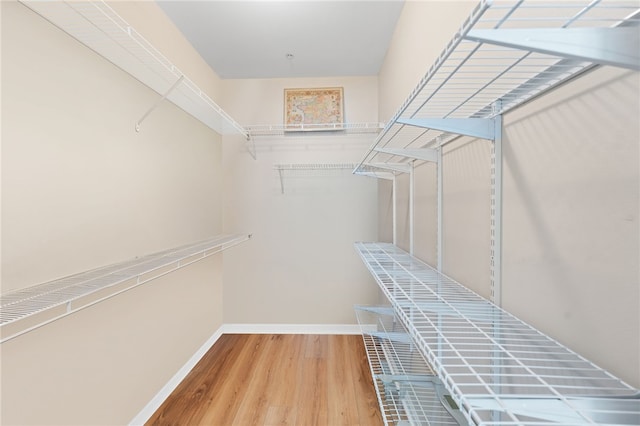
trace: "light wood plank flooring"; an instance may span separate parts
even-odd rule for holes
[[[215,426],[238,425],[274,425],[375,426],[383,424],[380,414],[361,336],[357,335],[242,335],[224,334],[150,419],[147,425],[208,425]]]

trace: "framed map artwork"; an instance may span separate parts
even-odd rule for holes
[[[332,87],[330,88],[296,89],[285,89],[284,92],[285,97],[284,102],[285,107],[284,116],[285,131],[314,131],[339,130],[343,129],[343,87]]]

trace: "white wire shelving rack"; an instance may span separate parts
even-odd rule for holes
[[[356,248],[365,264],[390,302],[394,312],[469,424],[478,425],[592,425],[596,424],[619,425],[640,425],[640,395],[639,391],[490,302],[390,243],[356,243]]]
[[[55,0],[51,1],[31,0],[18,0],[23,4],[49,21],[162,96],[158,101],[145,112],[141,112],[140,117],[135,124],[135,128],[138,132],[142,123],[163,100],[167,99],[215,131],[221,134],[240,134],[249,139],[249,133],[218,105],[179,69],[111,8],[105,1],[73,1]]]
[[[454,417],[458,412],[456,407],[450,407],[442,384],[413,342],[410,336],[402,324],[395,316],[393,308],[385,306],[356,306],[357,318],[362,330],[364,344],[385,425],[411,425],[422,424],[455,425],[459,424]]]
[[[595,65],[604,64],[640,70],[640,8],[637,1],[607,1],[593,0],[559,1],[529,0],[493,1],[483,0],[477,6],[435,62],[381,132],[363,158],[355,172],[363,165],[372,161],[404,161],[425,148],[436,148],[461,135],[493,139],[491,118],[504,113]]]
[[[239,244],[248,240],[252,236],[240,234],[216,236],[205,240],[147,255],[142,257],[80,273],[45,283],[5,293],[0,296],[0,343],[4,342],[122,293]]]
[[[428,161],[437,164],[437,268],[442,267],[442,208],[443,192],[442,153],[445,145],[461,137],[491,141],[491,263],[490,268],[492,301],[501,305],[502,164],[502,118],[503,114],[594,67],[605,65],[640,71],[640,8],[637,1],[584,0],[566,1],[524,0],[481,0],[427,72],[374,141],[353,172],[359,174],[393,180],[393,194],[396,194],[396,176],[408,172],[410,183],[409,197],[410,209],[409,228],[410,250],[413,254],[413,171],[415,166]],[[394,243],[396,239],[396,216],[394,210],[393,219]]]

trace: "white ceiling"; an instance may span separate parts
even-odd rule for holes
[[[160,6],[217,74],[224,79],[251,78],[354,76],[377,75],[385,55],[403,4],[403,0],[337,0],[240,1],[236,0],[182,1],[159,0]],[[286,54],[292,54],[294,59],[288,59]]]

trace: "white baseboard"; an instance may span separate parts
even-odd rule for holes
[[[221,326],[198,350],[182,367],[160,390],[146,406],[130,421],[129,425],[133,426],[144,425],[155,412],[195,366],[219,338],[224,334],[223,330],[224,326]]]
[[[230,334],[361,334],[361,330],[358,324],[224,324],[222,327],[223,333]]]

